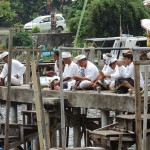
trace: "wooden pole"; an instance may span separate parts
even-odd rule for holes
[[[47,140],[49,149],[51,147],[50,138],[50,117],[49,112],[45,112],[45,116],[46,128]]]
[[[47,137],[46,130],[45,122],[44,107],[42,99],[42,96],[40,86],[39,80],[36,73],[36,66],[35,62],[31,62],[32,76],[34,91],[34,96],[35,104],[37,119],[38,130],[40,145],[40,150],[44,150],[44,138],[45,140],[45,148],[46,150],[50,149],[48,147]]]
[[[146,135],[147,131],[147,119],[148,105],[148,66],[144,66],[145,80],[144,95],[144,112],[143,127],[143,150],[146,150],[146,144],[147,146],[146,140],[147,142],[147,133]]]
[[[8,63],[8,74],[7,78],[8,76],[7,83],[7,93],[6,108],[6,113],[5,128],[5,136],[4,149],[7,150],[9,149],[9,121],[10,105],[11,105],[10,102],[10,97],[11,93],[10,95],[11,89],[11,69],[12,59],[12,55],[13,39],[13,31],[11,28],[9,31],[9,48]]]
[[[60,48],[59,59],[60,73],[60,97],[61,103],[60,101],[61,105],[61,127],[62,139],[61,137],[62,141],[62,146],[63,150],[67,149],[66,148],[66,141],[65,126],[65,119],[64,104],[64,100],[63,85],[62,70],[62,55],[61,50]]]
[[[134,79],[135,95],[135,118],[136,116],[135,121],[136,128],[135,126],[136,136],[136,150],[141,150],[141,141],[142,137],[141,122],[141,101],[140,86],[140,70],[139,72],[140,68],[139,65],[135,60],[134,65]]]
[[[30,81],[30,51],[29,50],[25,51],[27,52],[26,59],[26,83],[27,85]]]

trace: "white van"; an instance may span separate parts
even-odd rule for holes
[[[52,16],[49,15],[45,15],[47,16],[40,16],[36,18],[30,22],[25,24],[24,27],[25,30],[30,30],[36,26],[37,26],[41,29],[39,30],[50,30],[51,28],[51,24],[50,19],[51,21],[50,17]],[[56,14],[56,22],[57,20],[56,24],[56,28],[59,30],[63,30],[66,29],[66,24],[65,20],[62,16],[61,14]]]

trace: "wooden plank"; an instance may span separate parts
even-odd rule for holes
[[[37,138],[38,134],[39,133],[34,133],[32,134],[31,134],[27,136],[24,137],[24,141],[27,142],[32,140],[36,138]],[[18,147],[17,146],[25,143],[21,143],[21,140],[16,140],[14,141],[10,143],[9,142],[9,146],[10,150],[12,148]]]
[[[104,130],[109,129],[116,126],[118,123],[116,121],[116,123],[108,125],[104,127],[94,130],[95,131]]]
[[[36,72],[36,66],[34,62],[31,62],[32,76],[33,83],[34,89],[34,96],[36,109],[37,121],[38,128],[39,138],[40,146],[40,150],[43,150],[44,148],[44,142],[43,144],[44,139],[43,128],[44,124],[42,122],[42,120],[46,121],[42,118],[44,118],[44,115],[42,115],[42,110],[44,109],[42,105],[41,107],[40,97],[41,98],[39,94],[40,94],[39,83],[38,85],[38,80]]]
[[[125,115],[117,115],[116,118],[120,118],[124,119],[135,120],[135,114],[131,114],[127,115],[123,114]],[[144,114],[141,114],[141,119],[144,119]],[[147,119],[150,119],[150,114],[147,114]]]
[[[107,150],[105,148],[99,147],[87,147],[83,148],[79,147],[74,147],[76,148],[66,148],[66,150]],[[51,148],[48,150],[64,150],[61,148]]]
[[[131,133],[122,132],[111,130],[103,130],[99,131],[93,131],[89,133],[91,134],[95,134],[105,136],[111,136],[123,134],[129,134]]]
[[[135,137],[134,136],[128,137],[124,137],[123,135],[122,140],[124,142],[134,142],[135,141]],[[109,137],[110,141],[119,141],[119,137],[110,137],[110,139]]]

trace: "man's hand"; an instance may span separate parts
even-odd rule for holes
[[[122,66],[121,62],[117,61],[116,63],[119,67]]]
[[[0,86],[3,86],[4,84],[4,79],[2,78],[0,78]]]
[[[74,75],[73,78],[75,80],[81,80],[81,77],[80,77],[76,75]]]

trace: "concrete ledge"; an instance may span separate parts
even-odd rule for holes
[[[109,91],[103,91],[99,94],[98,95],[97,91],[64,91],[64,98],[68,100],[65,100],[65,105],[72,107],[92,108],[111,111],[111,110],[116,111],[122,111],[133,112],[134,114],[135,108],[135,100],[134,96],[130,96],[129,94],[116,94]],[[33,103],[34,91],[31,89],[29,89],[29,86],[12,86],[11,89],[11,100],[12,102],[29,103]],[[42,94],[44,103],[47,105],[55,105],[55,104],[60,102],[59,98],[60,96],[60,92],[55,91],[51,90],[45,90],[42,90]],[[7,87],[1,86],[0,89],[0,99],[2,100],[6,100],[7,92]],[[150,92],[148,98],[150,103]]]

